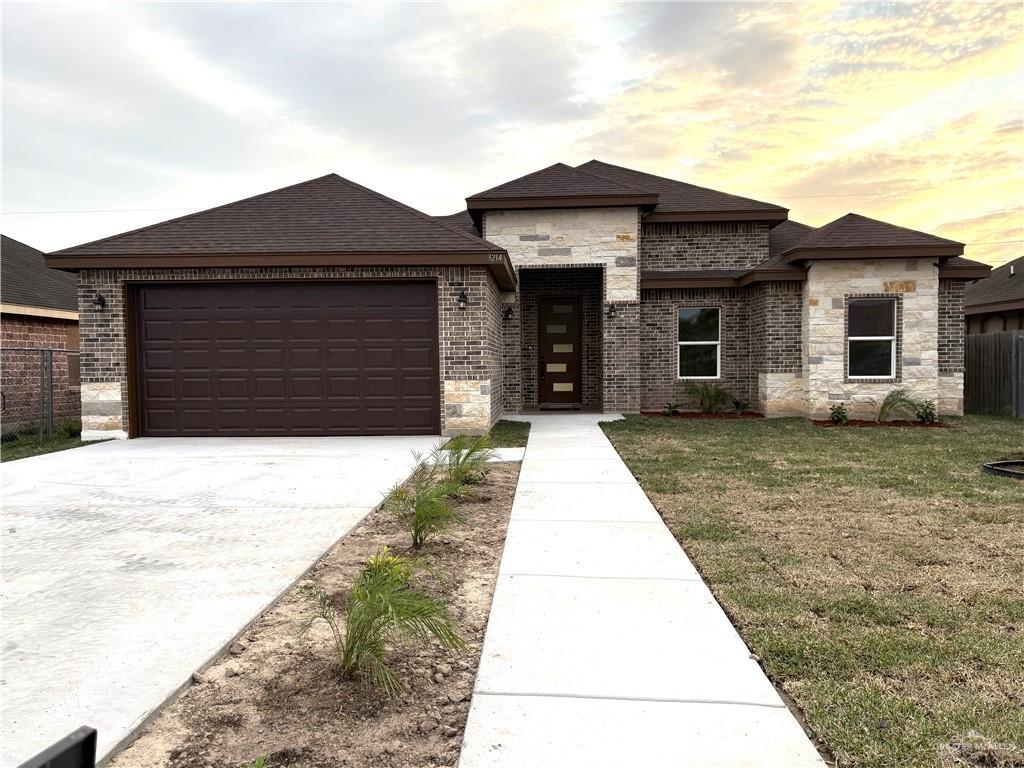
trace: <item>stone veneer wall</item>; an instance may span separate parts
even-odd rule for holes
[[[639,211],[636,207],[584,209],[535,209],[490,211],[484,216],[483,235],[489,241],[506,249],[515,268],[599,268],[603,269],[601,333],[602,341],[598,364],[601,378],[600,403],[604,410],[634,412],[639,409],[638,334],[639,273],[638,268]],[[524,367],[528,365],[523,348],[530,344],[529,320],[517,303],[513,311],[513,318],[505,323],[505,408],[518,411],[530,397],[529,383],[524,376]],[[616,318],[607,318],[607,312],[610,304],[616,305]]]
[[[853,416],[873,415],[877,407],[870,401],[880,401],[896,386],[905,386],[919,397],[939,401],[938,308],[939,279],[936,265],[928,259],[891,260],[815,261],[808,269],[804,315],[808,409],[812,418],[825,418],[832,403],[843,401]],[[863,296],[891,296],[897,299],[897,376],[895,380],[849,380],[846,369],[846,305],[849,299]]]
[[[696,410],[697,404],[688,391],[693,381],[678,378],[678,309],[688,307],[720,307],[720,379],[708,382],[725,387],[734,398],[754,402],[757,382],[752,360],[750,324],[750,309],[746,288],[706,288],[701,289],[659,289],[643,291],[640,307],[639,343],[640,407],[644,410],[661,410],[667,402],[680,404],[685,410]]]
[[[676,270],[747,269],[761,263],[769,257],[769,227],[767,223],[751,222],[717,223],[643,223],[640,242],[640,262],[642,271]]]
[[[52,349],[53,421],[55,425],[80,418],[80,385],[77,373],[77,353],[70,351],[77,347],[77,321],[27,315],[4,313],[0,319],[0,385],[3,395],[3,406],[0,415],[0,428],[5,434],[39,423],[41,349]]]
[[[196,268],[182,269],[91,269],[80,272],[79,286],[83,440],[126,436],[129,428],[128,377],[126,337],[127,282],[228,280],[381,279],[421,278],[438,280],[439,354],[442,431],[446,434],[486,431],[501,414],[502,367],[501,363],[500,296],[486,266],[463,267]],[[108,302],[103,312],[92,309],[92,300],[97,292]],[[464,290],[469,301],[466,310],[458,309],[455,298]]]
[[[637,301],[638,292],[638,209],[634,207],[584,209],[535,209],[488,211],[484,217],[483,238],[507,250],[515,267],[544,266],[603,266],[605,270],[605,300],[609,302]]]
[[[521,316],[520,357],[521,404],[525,408],[535,408],[538,404],[538,300],[544,296],[577,298],[580,306],[581,358],[581,405],[585,408],[599,408],[602,402],[601,367],[602,351],[602,268],[532,268],[519,270]]]

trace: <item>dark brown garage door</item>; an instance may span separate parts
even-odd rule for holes
[[[436,434],[439,430],[438,362],[436,288],[433,283],[376,283],[272,282],[153,285],[136,288],[135,319],[139,434],[149,436],[238,436],[391,434]]]

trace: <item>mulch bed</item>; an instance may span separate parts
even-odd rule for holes
[[[383,546],[405,553],[410,536],[383,510],[376,511],[332,549],[303,579],[258,619],[227,652],[194,677],[192,685],[148,726],[137,740],[108,764],[113,768],[145,767],[244,768],[263,755],[269,768],[300,768],[456,766],[519,471],[519,464],[493,464],[485,480],[474,488],[476,496],[457,503],[466,520],[438,539],[428,541],[420,553],[437,575],[421,577],[424,588],[445,598],[456,627],[468,645],[465,653],[455,658],[436,645],[392,648],[389,664],[408,687],[407,692],[391,699],[357,681],[342,679],[337,672],[328,629],[321,624],[304,639],[297,638],[297,626],[308,610],[301,586],[316,582],[340,599],[363,563]],[[260,561],[253,559],[253,578],[259,578]]]
[[[751,411],[744,411],[740,413],[732,412],[717,412],[713,413],[695,412],[682,412],[675,414],[666,414],[661,412],[651,411],[640,412],[645,416],[652,416],[670,419],[706,419],[727,420],[750,419],[761,419],[765,418],[763,414]]]
[[[909,420],[892,420],[883,422],[879,422],[874,420],[851,419],[845,424],[836,424],[826,420],[814,420],[813,425],[826,428],[863,427],[909,427],[932,428],[953,428],[953,425],[945,422],[925,422]]]

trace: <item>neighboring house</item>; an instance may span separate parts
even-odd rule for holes
[[[1019,258],[993,270],[990,277],[967,285],[965,291],[964,304],[966,319],[966,330],[968,334],[995,333],[1006,331],[1024,330],[1024,257]]]
[[[78,369],[78,307],[77,278],[74,274],[46,268],[42,252],[6,236],[0,236],[0,375],[2,407],[0,427],[5,434],[40,420],[41,365],[45,374],[51,369],[48,360],[52,359],[53,417],[55,423],[78,419],[80,404]],[[46,397],[49,398],[49,378],[45,378]],[[55,350],[49,357],[41,350]]]
[[[989,267],[962,258],[963,244],[850,214],[816,230],[788,220],[787,209],[595,161],[573,168],[560,163],[467,198],[467,211],[433,218],[333,174],[252,198],[49,255],[50,266],[79,271],[81,284],[83,411],[87,438],[108,435],[298,435],[480,432],[504,414],[544,407],[625,411],[660,410],[668,400],[694,406],[687,388],[695,382],[715,382],[768,415],[823,416],[832,402],[843,400],[855,411],[899,385],[937,402],[942,414],[962,412],[963,284],[988,274]]]

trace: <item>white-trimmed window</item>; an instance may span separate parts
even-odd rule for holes
[[[895,379],[896,365],[896,298],[850,298],[847,303],[847,342],[848,378],[853,379]]]
[[[720,308],[683,308],[678,310],[678,376],[682,379],[716,379],[720,377]]]

